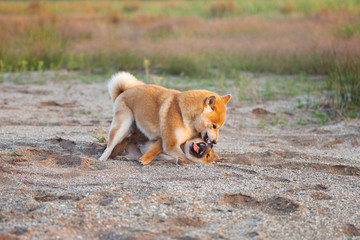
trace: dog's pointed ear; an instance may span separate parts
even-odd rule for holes
[[[232,96],[229,94],[230,95],[221,96],[222,101],[226,104],[227,104],[229,100],[230,100]]]
[[[212,110],[214,110],[215,102],[215,96],[212,96],[205,98],[205,102],[204,100],[205,104],[203,105],[207,106],[210,106]]]

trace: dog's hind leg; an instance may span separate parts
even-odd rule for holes
[[[115,112],[111,126],[109,134],[109,140],[107,146],[107,147],[102,155],[99,159],[99,160],[103,161],[108,159],[111,154],[118,143],[122,142],[124,139],[128,134],[130,130],[134,120],[133,116],[131,112],[127,107],[122,107],[120,111]]]

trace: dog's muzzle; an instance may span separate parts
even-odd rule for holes
[[[206,133],[203,139],[204,141],[208,143],[209,142],[209,138],[207,133]],[[217,144],[217,140],[213,139],[215,140],[211,141],[212,144]]]

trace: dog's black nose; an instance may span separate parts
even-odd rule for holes
[[[210,143],[215,144],[217,144],[217,142],[218,141],[214,140]]]

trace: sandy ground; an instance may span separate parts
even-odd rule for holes
[[[294,125],[282,128],[278,125],[258,128],[259,120],[268,121],[279,115],[273,114],[280,108],[294,109],[289,101],[270,102],[260,105],[235,102],[229,106],[227,122],[221,130],[219,142],[215,148],[220,157],[217,162],[209,164],[180,166],[171,161],[156,161],[147,166],[121,158],[104,162],[97,161],[105,146],[92,136],[106,136],[112,116],[112,106],[104,83],[66,85],[59,83],[49,82],[44,85],[15,85],[5,81],[0,87],[0,239],[180,239],[184,240],[207,239],[360,239],[360,123],[358,119],[318,125],[311,122],[305,126]],[[296,122],[300,113],[283,112],[289,121]]]

